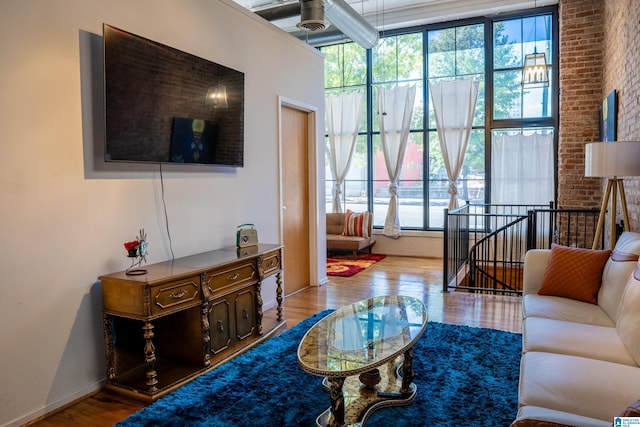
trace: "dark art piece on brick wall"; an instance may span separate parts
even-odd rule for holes
[[[617,133],[617,93],[614,89],[603,101],[600,107],[600,138],[602,142],[611,141],[616,141]]]

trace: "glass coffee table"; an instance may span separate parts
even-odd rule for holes
[[[412,347],[426,329],[428,318],[426,307],[419,299],[406,296],[392,295],[375,297],[357,302],[341,308],[321,320],[309,329],[299,344],[297,356],[301,368],[308,373],[324,377],[323,386],[329,393],[331,403],[329,408],[317,417],[317,426],[341,427],[346,426],[362,426],[368,417],[377,409],[388,406],[407,405],[415,399],[417,388],[413,382]]]

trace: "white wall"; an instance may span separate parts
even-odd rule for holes
[[[374,231],[376,242],[372,249],[373,253],[401,256],[433,258],[443,258],[443,233],[435,231],[403,231],[401,236],[396,239],[385,236],[380,232]]]
[[[142,227],[148,235],[150,264],[171,258],[165,223],[159,168],[105,165],[100,158],[102,108],[100,56],[102,24],[106,23],[245,72],[245,168],[236,169],[208,168],[186,171],[177,167],[164,166],[164,191],[173,251],[177,257],[234,244],[235,225],[247,222],[255,223],[264,242],[280,242],[278,166],[278,95],[318,107],[319,131],[323,132],[323,59],[317,52],[227,0],[110,0],[4,1],[0,15],[0,150],[0,225],[2,254],[0,262],[0,425],[19,425],[100,387],[105,379],[101,315],[101,293],[97,276],[127,268],[123,243],[134,238]],[[273,303],[274,297],[265,285],[265,304]],[[318,160],[324,162],[323,151],[319,149]],[[324,236],[324,224],[319,224],[319,233]]]

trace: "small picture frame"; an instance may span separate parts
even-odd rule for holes
[[[599,109],[600,121],[600,140],[603,142],[612,141],[616,141],[617,135],[617,93],[614,89],[603,101]]]

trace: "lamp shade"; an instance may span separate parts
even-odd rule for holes
[[[615,142],[610,142],[590,143],[585,145],[585,177],[591,177],[633,176],[640,176],[640,141],[625,141]]]

